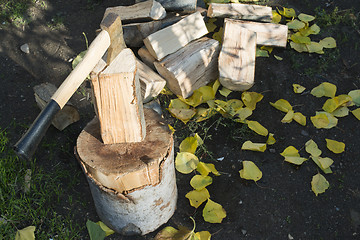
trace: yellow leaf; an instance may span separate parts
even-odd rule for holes
[[[300,53],[303,52],[308,52],[308,47],[307,49],[306,44],[302,43],[297,43],[292,41],[291,43],[290,41],[290,44],[291,48],[292,48],[298,52]]]
[[[317,144],[316,144],[312,139],[308,141],[305,144],[305,148],[306,152],[308,152],[311,156],[315,157],[319,157],[321,155],[322,151],[319,149]]]
[[[269,132],[268,138],[266,144],[268,145],[272,145],[276,143],[276,141],[274,137],[274,134],[270,133]]]
[[[206,26],[209,32],[213,32],[216,28],[217,26],[213,23],[218,19],[214,18],[210,18],[210,20],[209,18],[206,24]]]
[[[196,114],[196,110],[194,109],[169,109],[169,111],[173,117],[174,117],[180,120],[185,124]]]
[[[360,89],[356,89],[358,90],[353,90],[348,93],[348,94],[352,99],[352,100],[355,104],[356,106],[360,106]]]
[[[268,134],[268,130],[259,123],[256,121],[247,121],[247,124],[249,128],[258,134],[263,136],[267,136]]]
[[[321,166],[319,159],[322,157],[317,157],[311,156],[312,159],[317,165],[325,174],[329,174],[333,172],[332,171],[330,167],[326,168],[327,169],[322,168],[322,164]]]
[[[223,207],[219,204],[215,202],[210,199],[208,199],[206,204],[203,210],[203,217],[206,222],[213,223],[221,223],[224,217],[225,218],[226,216],[226,212]]]
[[[243,150],[249,150],[253,151],[264,152],[266,149],[266,143],[252,143],[251,141],[247,141],[245,142],[244,142],[241,148]]]
[[[196,139],[198,143],[198,146],[202,145],[204,143],[200,136],[199,136],[197,132],[194,136]]]
[[[269,57],[269,54],[267,50],[259,49],[261,48],[256,48],[256,57]]]
[[[245,106],[249,108],[251,111],[255,110],[257,102],[259,102],[263,99],[263,95],[259,93],[255,92],[249,92],[245,91],[244,93],[243,91],[241,98]]]
[[[35,233],[34,235],[35,230],[35,226],[29,226],[27,227],[17,231],[15,236],[15,240],[35,240]]]
[[[298,16],[299,19],[304,22],[310,22],[314,20],[315,18],[316,17],[306,14],[300,13]]]
[[[282,57],[275,55],[274,54],[274,58],[279,61],[282,61],[284,59]]]
[[[155,240],[171,240],[175,239],[175,238],[178,233],[180,231],[170,226],[165,227],[165,228],[158,232],[154,239]]]
[[[252,115],[252,110],[247,107],[243,108],[242,108],[238,110],[235,114],[235,116],[239,118],[242,121],[246,119],[248,117]]]
[[[283,123],[288,123],[292,122],[294,116],[294,112],[293,110],[289,110],[281,121]]]
[[[216,169],[214,165],[214,164],[207,163],[201,162],[199,162],[199,163],[196,170],[201,174],[201,175],[206,176],[211,172],[216,176],[220,176],[220,174]]]
[[[202,232],[198,232],[194,235],[200,240],[211,240],[211,236],[210,232],[206,231],[200,231]]]
[[[331,151],[337,154],[344,152],[345,148],[345,144],[342,142],[341,142],[334,140],[329,139],[325,139],[327,144],[327,148]]]
[[[103,222],[99,221],[95,224],[98,224],[105,233],[107,237],[108,236],[115,233],[115,231],[111,229],[106,225],[103,223]]]
[[[210,195],[207,189],[205,188],[204,188],[200,190],[194,190],[189,192],[184,196],[189,199],[190,205],[196,208],[197,208],[204,202],[210,198]]]
[[[337,109],[331,113],[333,116],[338,117],[344,117],[348,115],[349,115],[349,109],[346,107],[341,107]]]
[[[228,89],[225,87],[224,87],[220,90],[219,91],[219,92],[222,96],[227,97],[232,91]]]
[[[173,95],[174,94],[171,90],[170,91],[166,85],[161,91],[160,94],[167,95]]]
[[[296,19],[295,19],[291,21],[286,24],[288,27],[288,29],[292,29],[297,30],[302,28],[305,27],[305,23],[303,23],[303,22]]]
[[[294,112],[293,120],[294,120],[301,125],[305,126],[306,124],[306,118],[302,113],[298,112],[296,112],[295,114]]]
[[[282,153],[279,154],[285,157],[290,156],[298,157],[300,156],[297,149],[296,148],[292,146],[288,146]]]
[[[212,178],[210,176],[196,175],[190,180],[190,184],[194,189],[199,190],[200,190],[211,184],[212,184]]]
[[[316,87],[312,89],[311,94],[314,96],[319,97],[323,97],[323,96],[332,98],[335,97],[336,92],[337,88],[336,85],[326,82],[324,82],[322,83]]]
[[[273,53],[272,52],[274,48],[269,46],[261,46],[260,48],[261,50],[265,50],[269,53]]]
[[[218,79],[216,80],[212,83],[209,84],[209,86],[213,88],[213,91],[215,95],[218,89],[221,85]]]
[[[293,85],[293,89],[294,93],[298,93],[299,94],[303,92],[304,92],[304,91],[306,88],[298,84],[293,84],[292,87]]]
[[[311,120],[313,124],[316,128],[322,128],[329,129],[336,126],[338,121],[339,120],[332,115],[326,112],[316,112],[316,116],[310,117]]]
[[[320,31],[320,27],[318,25],[314,24],[313,25],[307,28],[306,27],[302,29],[299,30],[299,31],[303,36],[307,36],[312,35],[310,34],[317,35]]]
[[[220,42],[221,43],[222,43],[222,39],[224,30],[223,27],[220,27],[219,31],[214,33],[212,36],[212,38]]]
[[[280,22],[282,17],[281,16],[276,10],[272,10],[272,21],[270,22],[274,23],[278,23]]]
[[[301,165],[301,164],[308,159],[300,157],[294,156],[285,156],[285,161],[286,161],[293,164],[297,165]]]
[[[358,108],[356,109],[352,111],[351,111],[354,116],[359,120],[360,120],[360,108]]]
[[[244,105],[242,101],[237,99],[232,99],[227,101],[225,107],[224,105],[224,109],[229,115],[234,116],[243,106]]]
[[[323,106],[323,110],[329,113],[331,113],[333,112],[340,107],[350,105],[352,104],[352,99],[350,96],[346,95],[339,95],[339,96],[329,99],[325,102]]]
[[[208,86],[203,86],[198,89],[196,89],[192,95],[188,98],[187,99],[179,98],[180,100],[193,107],[197,107],[199,105],[215,98],[215,94],[212,87]]]
[[[328,38],[324,38],[322,41],[321,39],[319,43],[322,47],[323,45],[323,48],[335,48],[336,46],[336,41],[335,39],[331,37],[326,37]]]
[[[314,192],[317,197],[319,195],[317,194],[323,193],[328,189],[329,185],[329,183],[324,176],[319,173],[317,175],[313,176],[311,183],[312,187],[312,191]]]
[[[75,68],[83,59],[88,50],[83,50],[85,51],[80,52],[75,58],[72,62],[72,69],[76,69]]]
[[[175,130],[169,123],[168,125],[169,129],[173,134],[175,131]]]
[[[195,155],[191,153],[185,152],[181,152],[177,154],[175,161],[175,166],[177,170],[178,171],[184,174],[187,174],[195,170],[199,162],[198,158]]]
[[[321,54],[325,53],[323,51],[323,46],[317,42],[315,42],[311,41],[310,44],[306,44],[306,48],[307,47],[309,53],[317,53]]]
[[[189,109],[190,107],[190,106],[178,98],[177,99],[173,99],[171,100],[169,105],[169,109]]]
[[[198,146],[198,142],[196,138],[194,137],[186,137],[181,143],[179,147],[181,153],[182,152],[187,152],[192,153],[194,154]]]
[[[262,173],[258,167],[251,161],[243,161],[243,169],[242,169],[239,171],[240,175],[241,178],[249,180],[254,180],[255,182],[261,179],[262,177]]]
[[[278,100],[274,103],[270,102],[270,106],[271,105],[277,109],[279,110],[287,113],[288,111],[292,110],[292,106],[291,105],[287,100],[283,99],[280,99]]]
[[[218,112],[215,109],[211,108],[200,108],[200,107],[196,109],[196,116],[195,114],[194,119],[196,122],[200,122],[208,119],[215,115]]]
[[[278,8],[278,12],[283,16],[287,18],[291,18],[296,17],[296,14],[294,9],[292,8],[286,8],[284,6],[282,10],[279,10]]]
[[[299,32],[296,33],[291,35],[291,38],[290,38],[293,42],[298,43],[309,44],[311,43],[311,39],[309,37],[305,36],[304,36]]]
[[[319,157],[318,160],[321,166],[321,169],[327,169],[333,164],[333,160],[332,159],[327,157],[323,158]]]

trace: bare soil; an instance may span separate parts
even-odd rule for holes
[[[213,162],[222,175],[214,178],[213,184],[208,187],[212,200],[222,204],[228,215],[220,225],[203,222],[201,208],[197,211],[189,205],[185,195],[191,188],[189,181],[192,175],[177,174],[179,196],[177,210],[167,225],[183,225],[191,228],[190,215],[197,221],[197,231],[208,230],[213,234],[212,239],[355,239],[360,239],[360,173],[359,154],[360,124],[352,114],[339,120],[337,127],[329,130],[314,128],[309,119],[306,128],[295,123],[285,124],[279,122],[284,115],[268,104],[282,98],[287,99],[298,111],[309,117],[321,109],[324,99],[318,99],[311,95],[309,90],[325,81],[333,83],[338,87],[337,94],[346,94],[351,90],[360,89],[360,67],[359,63],[360,49],[360,4],[356,1],[306,0],[302,1],[284,0],[280,1],[268,1],[268,5],[292,7],[298,12],[316,15],[316,7],[330,13],[337,7],[339,19],[349,13],[352,20],[329,25],[323,22],[321,34],[313,38],[317,41],[330,35],[337,40],[338,48],[326,50],[324,55],[298,53],[291,49],[275,49],[274,54],[283,57],[283,62],[272,58],[257,58],[255,84],[251,90],[264,93],[264,97],[251,118],[260,122],[275,136],[278,142],[264,153],[241,151],[241,145],[249,137],[255,142],[264,140],[245,129],[245,137],[242,125],[226,120],[212,127],[209,133],[212,137],[205,142],[215,159],[224,157],[223,161],[215,161],[204,155],[202,161]],[[91,43],[94,38],[106,7],[131,4],[132,0],[120,1],[63,0],[48,2],[45,7],[37,6],[29,9],[30,22],[23,27],[0,23],[0,77],[1,81],[0,96],[0,127],[10,129],[9,136],[13,145],[18,140],[40,111],[36,105],[32,88],[40,83],[49,82],[59,86],[71,70],[71,60],[80,52],[86,49],[83,31]],[[75,188],[67,188],[64,181],[64,201],[55,207],[60,212],[73,211],[77,217],[74,221],[85,226],[86,220],[98,221],[88,185],[73,154],[76,139],[82,129],[95,115],[91,102],[89,84],[85,82],[73,97],[72,101],[79,110],[82,119],[61,132],[51,126],[35,155],[36,163],[50,172],[59,165],[72,172],[78,181]],[[303,146],[310,138],[317,142],[324,155],[334,159],[333,174],[325,175],[331,186],[324,194],[317,196],[312,192],[310,183],[313,175],[321,171],[311,160],[298,167],[284,162],[279,154],[290,144],[301,150],[301,154],[306,155]],[[252,160],[263,171],[263,178],[257,183],[240,179],[238,171],[242,168],[242,160]],[[346,151],[341,154],[335,154],[326,149],[325,137],[346,143]],[[157,232],[145,236],[125,237],[118,234],[112,235],[106,239],[151,239]],[[292,83],[301,84],[307,88],[304,94],[293,94]],[[70,204],[66,199],[69,194],[84,201]],[[19,47],[25,43],[30,46],[30,54],[23,53]],[[87,230],[83,231],[83,239],[88,239]],[[180,142],[184,136],[177,135],[176,142]],[[240,97],[237,92],[228,97]],[[208,126],[217,120],[211,119]]]

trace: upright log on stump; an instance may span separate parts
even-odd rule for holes
[[[105,224],[117,232],[126,235],[146,234],[155,230],[160,226],[168,221],[175,211],[177,197],[177,193],[174,163],[173,140],[172,135],[166,124],[162,122],[160,115],[151,109],[143,109],[140,94],[140,87],[136,59],[130,49],[123,49],[108,67],[102,59],[97,65],[91,74],[98,118],[96,117],[87,125],[78,138],[76,152],[79,161],[88,180],[98,215]]]

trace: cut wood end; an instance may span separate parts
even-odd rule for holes
[[[114,58],[114,59],[111,63],[102,73],[102,74],[119,73],[130,72],[134,72],[136,68],[136,58],[134,54],[131,49],[127,48],[123,50]]]
[[[162,5],[158,2],[157,1],[153,1],[153,3],[152,7],[150,11],[150,15],[152,19],[157,20],[158,20],[162,19],[166,17],[166,11]]]

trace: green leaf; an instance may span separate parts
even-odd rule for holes
[[[278,9],[277,9],[279,13],[280,14],[285,17],[287,18],[291,18],[296,17],[296,13],[294,9],[292,8],[287,8],[283,7],[282,10]]]
[[[175,161],[175,166],[177,170],[178,171],[184,174],[186,174],[190,173],[197,168],[198,162],[199,164],[199,159],[194,154],[187,152],[181,152],[177,154]]]
[[[313,176],[311,183],[312,187],[312,191],[314,192],[317,197],[319,195],[317,194],[323,193],[328,189],[329,185],[329,183],[324,176],[319,173],[317,175]]]
[[[321,155],[322,151],[319,149],[317,144],[312,139],[308,141],[305,144],[305,148],[306,152],[308,152],[311,156],[315,157],[319,157]]]
[[[203,217],[206,222],[213,223],[221,223],[224,217],[225,218],[226,216],[226,212],[223,207],[219,204],[215,202],[210,199],[208,199],[206,204],[203,210]]]
[[[219,91],[219,92],[222,96],[227,97],[228,97],[228,96],[232,91],[228,89],[225,87],[224,87],[220,90]]]
[[[217,26],[213,23],[218,19],[214,18],[210,18],[210,20],[209,18],[206,24],[206,26],[209,32],[213,32],[216,28]]]
[[[298,16],[299,19],[304,22],[310,22],[314,20],[315,18],[316,17],[306,14],[300,13]]]
[[[353,90],[348,93],[348,94],[352,99],[352,100],[356,106],[360,106],[360,89],[356,89],[358,90]]]
[[[360,108],[358,108],[352,111],[351,112],[359,121],[360,119]]]
[[[87,52],[87,50],[85,50],[83,51],[76,56],[75,58],[72,62],[72,68],[75,69],[75,68],[82,60]]]
[[[104,224],[103,222],[99,221],[95,224],[97,224],[101,227],[104,232],[105,232],[106,236],[108,236],[115,233],[115,231],[114,231]]]
[[[106,234],[104,230],[97,224],[96,223],[89,220],[87,220],[86,224],[87,228],[90,238],[90,240],[103,240],[106,236]]]
[[[249,180],[254,180],[255,182],[261,179],[262,177],[262,173],[258,167],[251,161],[243,161],[243,169],[242,169],[239,171],[240,175],[241,178]]]
[[[286,24],[290,30],[291,29],[297,30],[305,27],[305,23],[296,19],[295,19],[291,21]]]
[[[324,38],[323,40],[320,40],[319,44],[324,48],[335,48],[336,46],[336,41],[335,39],[331,37],[326,37],[328,38]]]
[[[275,55],[274,54],[274,58],[279,61],[282,61],[284,59],[282,57]]]
[[[269,57],[269,54],[267,50],[263,50],[258,48],[256,48],[256,57]]]
[[[300,43],[290,42],[290,44],[291,48],[292,48],[298,52],[300,53],[304,52],[308,52],[308,47],[307,49],[306,44],[302,43]]]
[[[323,51],[323,46],[319,43],[311,41],[310,44],[306,44],[306,46],[308,50],[309,53],[316,53],[321,54],[325,53]]]
[[[291,35],[291,38],[290,38],[293,42],[298,43],[310,44],[311,43],[311,39],[309,37],[305,36],[304,36],[299,32],[296,33]]]
[[[191,179],[190,184],[195,190],[201,190],[208,186],[208,185],[212,184],[212,178],[210,176],[196,175]]]
[[[36,228],[34,227],[36,226],[29,226],[27,227],[17,231],[15,236],[15,240],[35,240],[35,235],[34,233]]]

